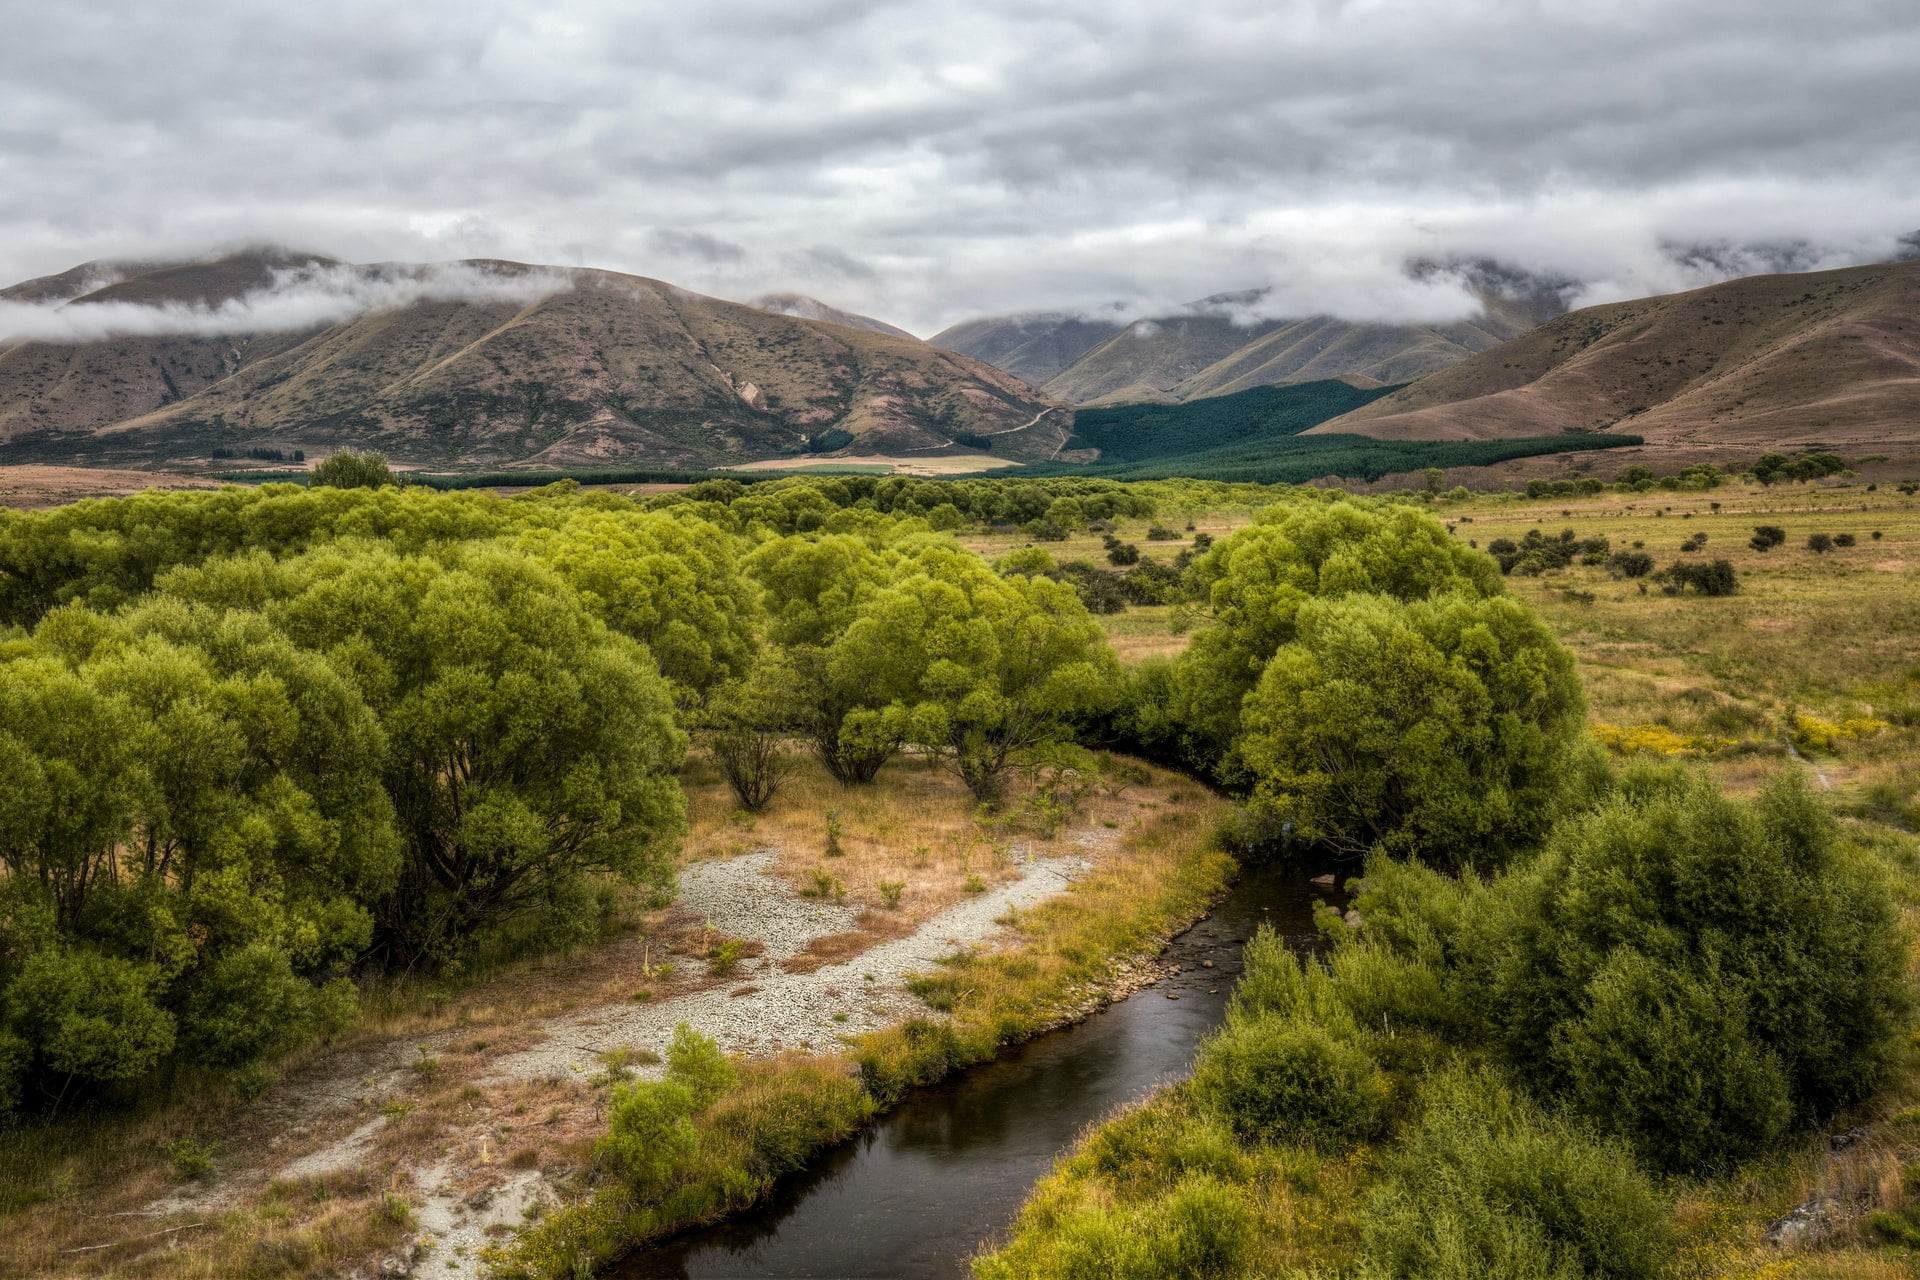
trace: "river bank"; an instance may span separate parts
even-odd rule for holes
[[[841,1141],[918,1088],[934,1085],[1044,1031],[1082,1020],[1115,996],[1156,978],[1150,967],[1167,939],[1200,916],[1219,895],[1236,867],[1213,836],[1227,806],[1182,779],[1155,771],[1135,799],[1133,820],[1098,819],[1098,830],[1118,832],[1109,849],[1060,894],[1000,918],[997,945],[963,947],[911,984],[926,1011],[856,1039],[844,1055],[790,1054],[752,1064],[739,1089],[697,1122],[699,1142],[668,1181],[668,1192],[642,1198],[612,1180],[582,1179],[588,1196],[546,1216],[515,1240],[488,1252],[488,1259],[503,1275],[562,1276],[600,1268],[651,1241],[747,1210],[816,1153]]]

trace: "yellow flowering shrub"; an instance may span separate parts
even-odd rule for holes
[[[1616,753],[1625,756],[1642,754],[1666,757],[1710,755],[1737,746],[1737,740],[1703,735],[1682,734],[1666,726],[1650,723],[1624,727],[1597,721],[1590,728],[1596,738]]]
[[[1802,714],[1795,717],[1794,740],[1799,747],[1811,750],[1828,750],[1836,743],[1873,735],[1889,727],[1889,722],[1869,717],[1852,717],[1836,722]]]

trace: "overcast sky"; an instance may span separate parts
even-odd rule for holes
[[[1774,265],[1805,268],[1884,259],[1920,224],[1920,10],[1915,0],[1083,0],[722,0],[543,4],[512,0],[79,0],[0,0],[0,270],[9,281],[94,259],[200,253],[223,243],[266,239],[360,261],[484,256],[635,271],[727,297],[792,288],[926,333],[976,313],[1118,304],[1134,313],[1218,291],[1271,284],[1280,310],[1432,319],[1461,305],[1457,287],[1405,277],[1408,258],[1491,257],[1582,282],[1581,301],[1644,294]]]

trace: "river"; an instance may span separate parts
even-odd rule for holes
[[[1316,896],[1345,905],[1337,891],[1313,885],[1303,872],[1253,868],[1245,872],[1215,911],[1172,942],[1165,957],[1182,971],[1074,1025],[1043,1035],[939,1086],[915,1092],[853,1140],[823,1154],[811,1167],[782,1181],[768,1199],[749,1213],[630,1256],[610,1273],[624,1280],[786,1277],[963,1278],[969,1257],[1006,1230],[1032,1186],[1089,1123],[1187,1073],[1198,1041],[1219,1023],[1240,968],[1241,943],[1264,921],[1303,947],[1312,944],[1311,903]]]

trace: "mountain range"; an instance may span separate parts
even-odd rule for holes
[[[937,333],[929,342],[992,364],[1031,383],[1049,395],[1076,405],[1183,401],[1238,392],[1256,386],[1344,378],[1361,387],[1409,382],[1489,349],[1565,312],[1569,282],[1537,279],[1488,263],[1476,263],[1461,272],[1480,305],[1475,314],[1455,323],[1399,325],[1348,321],[1325,315],[1283,319],[1265,315],[1269,290],[1216,294],[1168,314],[1127,323],[1069,314],[1034,313],[969,321]]]
[[[988,364],[926,344],[900,331],[792,294],[765,300],[768,309],[701,296],[660,281],[600,270],[543,268],[493,261],[428,266],[354,266],[315,256],[258,250],[187,264],[91,264],[0,290],[0,321],[67,327],[73,336],[0,342],[0,461],[203,465],[212,450],[379,447],[398,459],[437,466],[594,465],[696,466],[832,449],[935,456],[984,448],[1014,459],[1052,457],[1071,429],[1057,402]]]
[[[1275,385],[1311,389],[1318,433],[1404,441],[1494,440],[1632,434],[1657,447],[1737,451],[1790,446],[1920,453],[1920,261],[1735,279],[1702,289],[1564,312],[1565,285],[1486,269],[1473,277],[1482,311],[1460,324],[1427,326],[1262,318],[1262,293],[1223,294],[1149,322],[1038,314],[974,321],[924,342],[893,326],[793,293],[731,303],[640,276],[499,262],[356,265],[271,249],[185,263],[91,263],[1,290],[0,387],[0,461],[206,469],[212,458],[377,446],[402,463],[445,469],[707,467],[768,458],[872,454],[1061,462],[1115,452],[1117,438],[1076,437],[1073,405],[1183,404]],[[1343,401],[1331,378],[1366,394]]]

